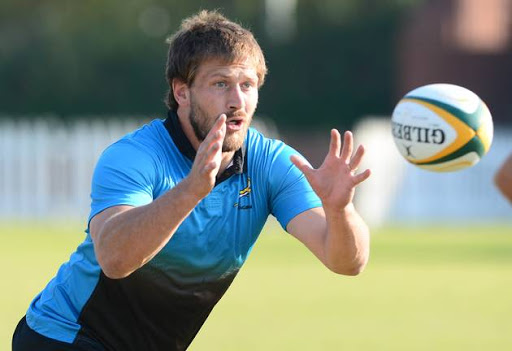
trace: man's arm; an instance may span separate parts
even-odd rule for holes
[[[361,145],[353,155],[353,138],[350,132],[345,132],[343,147],[341,149],[341,136],[337,130],[332,130],[329,152],[320,168],[314,169],[304,160],[296,156],[292,156],[292,162],[303,172],[313,189],[322,201],[322,208],[317,208],[306,211],[298,215],[289,222],[287,230],[309,248],[320,260],[327,267],[334,272],[346,275],[357,275],[366,265],[369,255],[369,229],[355,209],[352,202],[356,186],[365,180],[371,175],[369,170],[356,174],[356,170],[360,164],[365,150]]]
[[[115,206],[105,210],[93,217],[90,223],[90,233],[93,241],[97,260],[106,276],[114,279],[126,277],[154,257],[168,242],[179,226],[195,207],[212,189],[215,183],[215,179],[221,165],[222,145],[226,131],[225,120],[225,115],[221,115],[207,136],[198,149],[191,171],[186,178],[159,198],[147,205],[138,207],[126,206]]]
[[[512,203],[512,153],[504,162],[495,174],[494,178],[494,182],[497,187],[506,198]]]

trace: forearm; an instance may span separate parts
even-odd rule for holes
[[[112,278],[124,278],[153,258],[167,243],[180,225],[201,199],[191,191],[191,187],[186,179],[148,205],[130,209],[116,214],[107,220],[99,231],[95,243],[96,256],[105,274]]]
[[[356,275],[363,270],[368,261],[369,255],[369,229],[357,212],[351,203],[342,210],[334,211],[324,208],[326,219],[326,233],[324,237],[324,264],[333,271],[340,274],[351,275]]]

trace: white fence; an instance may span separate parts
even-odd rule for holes
[[[87,215],[89,207],[91,177],[95,163],[103,149],[121,136],[134,129],[143,123],[132,119],[80,121],[67,126],[50,120],[41,119],[33,122],[23,121],[0,121],[0,218],[74,217]]]
[[[144,121],[126,118],[114,120],[84,120],[68,125],[45,119],[32,122],[0,119],[0,219],[25,219],[58,217],[84,220],[88,214],[90,202],[90,183],[94,166],[103,149],[123,135],[142,125]],[[372,177],[356,191],[358,209],[372,225],[392,221],[401,222],[470,220],[487,221],[512,221],[512,207],[497,191],[492,183],[492,177],[498,166],[512,150],[512,129],[498,128],[490,151],[477,166],[459,172],[442,174],[427,172],[407,164],[399,155],[392,140],[387,119],[366,119],[355,131],[356,142],[365,144],[367,151],[365,166],[373,170]],[[276,137],[275,126],[264,121],[255,121],[256,128]]]

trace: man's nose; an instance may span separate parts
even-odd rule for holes
[[[230,89],[229,94],[228,105],[228,109],[233,110],[239,110],[244,108],[245,107],[244,94],[239,85],[237,84]]]

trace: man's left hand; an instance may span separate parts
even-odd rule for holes
[[[364,148],[361,144],[353,154],[353,135],[349,130],[344,133],[343,147],[341,144],[341,135],[335,128],[331,132],[331,139],[328,153],[319,169],[314,169],[306,160],[296,155],[291,155],[291,160],[304,174],[312,188],[321,200],[325,211],[333,211],[337,212],[342,210],[348,205],[352,203],[356,186],[367,179],[370,175],[370,170],[368,169],[360,173],[356,173],[364,154]]]

